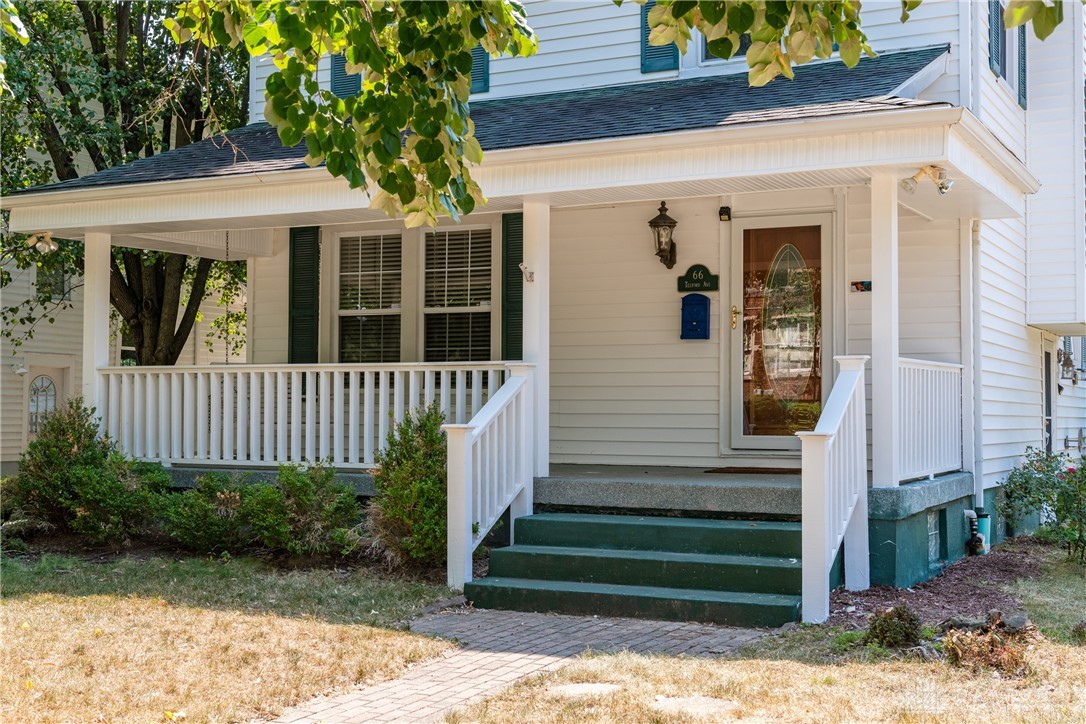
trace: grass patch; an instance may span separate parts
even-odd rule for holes
[[[0,721],[162,721],[168,712],[184,712],[189,721],[232,721],[274,716],[285,708],[320,694],[399,675],[408,664],[437,656],[451,645],[390,628],[448,592],[445,588],[408,580],[382,579],[366,571],[315,570],[282,572],[250,558],[221,561],[189,558],[120,558],[97,563],[65,556],[46,555],[36,559],[4,559],[0,625],[4,632],[0,653]]]
[[[1007,590],[1022,601],[1030,617],[1045,636],[1063,642],[1072,642],[1072,628],[1086,617],[1086,567],[1070,561],[1061,553],[1053,552],[1043,566],[1041,575],[1033,578],[1021,579],[1007,586]]]
[[[756,658],[705,660],[629,654],[586,656],[551,674],[526,679],[497,696],[447,718],[451,722],[545,721],[550,722],[678,722],[698,720],[696,696],[718,700],[726,713],[716,719],[744,718],[754,721],[828,721],[959,722],[963,711],[999,712],[997,719],[1009,722],[1078,721],[1086,707],[1086,693],[1081,684],[1086,678],[1086,650],[1045,642],[1030,652],[1030,660],[1048,675],[1002,682],[937,664],[892,660],[869,663],[816,664],[793,660]],[[568,697],[553,688],[565,683],[605,683],[619,685],[620,690],[597,696]],[[690,712],[661,711],[661,697],[691,697]]]

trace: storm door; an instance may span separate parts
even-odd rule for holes
[[[816,223],[801,226],[745,227],[733,230],[733,304],[725,320],[732,338],[731,432],[732,448],[789,450],[799,448],[795,432],[813,429],[821,413],[825,389],[823,377],[824,300],[823,277],[825,251],[824,240],[828,224]]]

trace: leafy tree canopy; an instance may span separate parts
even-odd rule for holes
[[[213,128],[233,128],[247,121],[248,55],[243,48],[208,48],[196,42],[175,44],[163,22],[177,12],[177,1],[97,2],[86,0],[0,1],[0,23],[7,34],[26,38],[26,43],[6,43],[5,91],[0,94],[0,192],[5,194],[55,179],[66,180],[175,148],[209,135]],[[226,263],[182,255],[114,247],[110,284],[111,303],[141,364],[173,364],[188,338],[205,296],[214,292],[225,305],[240,295],[245,263]],[[0,332],[15,349],[31,337],[40,322],[50,322],[72,303],[72,292],[82,285],[83,247],[81,242],[57,239],[58,250],[42,253],[22,235],[4,234],[0,243],[0,289],[5,289]],[[235,351],[244,340],[236,336],[245,315],[236,311],[217,318],[211,332]],[[26,300],[12,293],[10,284],[31,273],[37,282]]]

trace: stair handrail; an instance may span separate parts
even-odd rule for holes
[[[534,475],[534,452],[532,388],[534,364],[508,364],[509,378],[467,424],[445,424],[448,445],[447,528],[447,582],[450,589],[461,590],[473,577],[473,552],[506,509],[510,509],[511,543],[516,518],[532,514]]]
[[[802,618],[804,622],[821,623],[829,617],[830,574],[839,548],[844,542],[844,567],[845,585],[851,590],[865,590],[870,584],[868,525],[868,504],[866,391],[864,368],[869,356],[835,356],[840,370],[814,430],[795,433],[801,439],[802,469]]]

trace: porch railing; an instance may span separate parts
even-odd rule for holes
[[[373,467],[376,452],[383,447],[390,426],[403,420],[406,412],[437,400],[450,423],[465,423],[481,411],[507,380],[509,366],[498,361],[471,364],[291,365],[244,365],[177,367],[113,367],[100,370],[105,390],[102,414],[106,431],[128,455],[161,462],[266,466],[282,463],[325,460],[342,469]]]
[[[962,469],[962,365],[901,358],[899,362],[901,419],[900,426],[900,461],[899,480],[911,480]]]
[[[853,591],[869,588],[869,572],[866,397],[864,375],[865,356],[835,357],[841,369],[814,431],[797,433],[802,444],[802,617],[805,622],[824,622],[829,614],[830,572],[839,549],[844,542],[845,585]]]
[[[532,383],[532,367],[525,365],[511,367],[508,380],[467,424],[449,424],[444,427],[448,440],[448,586],[461,591],[465,583],[472,580],[473,552],[506,509],[510,508],[510,522],[515,533],[515,519],[532,513],[534,459]]]

